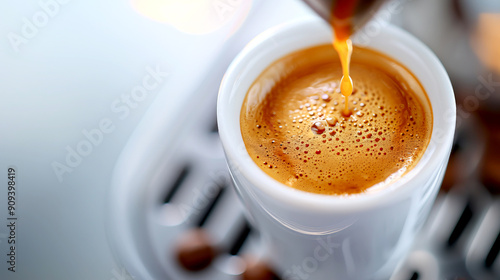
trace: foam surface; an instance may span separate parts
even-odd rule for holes
[[[377,188],[397,178],[415,166],[427,147],[432,130],[432,111],[426,93],[416,78],[404,67],[387,56],[371,50],[355,47],[351,63],[351,75],[354,85],[353,93],[349,98],[350,115],[341,114],[345,105],[344,96],[340,95],[339,83],[342,73],[338,56],[331,45],[323,45],[294,53],[275,62],[260,75],[249,90],[243,104],[240,119],[242,136],[248,152],[257,165],[275,179],[291,187],[310,192],[326,194],[350,194],[363,192],[370,188]]]

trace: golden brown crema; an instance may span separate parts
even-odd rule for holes
[[[351,113],[348,117],[341,113],[345,107],[345,98],[340,94],[339,83],[342,76],[342,70],[338,56],[331,45],[322,45],[293,53],[272,63],[255,81],[246,95],[240,115],[241,133],[249,155],[262,170],[281,183],[300,190],[324,194],[351,194],[360,193],[396,179],[414,167],[423,154],[429,142],[432,130],[432,110],[427,95],[416,77],[406,68],[396,61],[376,51],[355,46],[350,67],[350,75],[355,82],[353,92],[348,100]]]

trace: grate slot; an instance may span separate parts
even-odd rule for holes
[[[484,264],[486,268],[491,268],[496,259],[500,252],[500,232],[499,232],[494,243],[489,252],[485,260]]]
[[[216,117],[211,127],[210,132],[213,133],[218,133],[218,128],[217,119]]]
[[[244,223],[234,241],[229,251],[229,254],[233,255],[237,255],[240,250],[247,239],[252,230],[247,220],[245,219],[244,218]]]
[[[419,273],[418,272],[414,272],[411,277],[410,280],[418,280],[419,278]]]
[[[169,203],[175,195],[188,176],[191,171],[191,167],[189,165],[185,165],[181,170],[173,184],[171,185],[167,194],[164,200],[164,203]]]
[[[453,154],[462,150],[463,148],[463,139],[462,135],[459,135],[455,140],[453,143],[452,147],[451,154]]]
[[[473,212],[471,207],[470,202],[468,202],[463,211],[455,227],[450,235],[447,242],[447,246],[449,247],[453,247],[456,243],[471,220],[473,215]]]
[[[217,194],[205,210],[203,214],[196,224],[198,227],[202,227],[203,226],[215,207],[218,201],[220,201],[220,199],[222,196],[226,188],[225,186],[224,186],[220,188]]]

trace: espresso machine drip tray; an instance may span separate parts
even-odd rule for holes
[[[243,39],[237,33],[215,59],[203,82],[192,87],[188,94],[176,92],[177,107],[164,107],[172,100],[157,98],[134,133],[117,162],[109,195],[109,241],[115,256],[124,272],[120,279],[224,280],[235,279],[282,279],[283,271],[275,271],[258,231],[244,215],[244,208],[234,190],[218,134],[216,120],[216,98],[221,79],[233,57],[251,38],[275,23],[255,24],[251,30],[238,30],[245,35]],[[441,191],[428,218],[407,257],[392,276],[392,280],[474,279],[482,280],[500,279],[500,196],[494,195],[481,184],[476,175],[481,161],[485,139],[477,130],[479,119],[469,118],[457,132],[448,171]],[[276,10],[260,7],[259,18],[273,17]],[[305,6],[297,1],[289,7],[296,6],[295,11],[303,11]],[[305,12],[295,12],[303,17]]]
[[[175,133],[175,137],[167,137],[156,143],[137,138],[136,148],[130,150],[122,156],[117,168],[111,194],[111,238],[116,256],[133,279],[243,279],[241,274],[269,275],[272,261],[266,258],[266,249],[261,242],[258,232],[245,217],[241,203],[233,188],[218,135],[216,121],[216,99],[219,80],[215,79],[201,87],[198,93],[202,102],[192,103],[183,115],[176,116],[178,121],[166,126],[167,136]],[[417,239],[411,252],[391,279],[399,280],[456,279],[500,279],[500,197],[491,195],[473,176],[464,176],[461,170],[454,175],[461,178],[470,178],[462,181],[445,179],[445,187],[451,189],[440,193],[427,221]],[[477,120],[471,119],[457,134],[450,162],[451,167],[459,165],[472,173],[476,170],[482,153],[480,134],[469,132],[476,127]],[[451,180],[451,186],[446,185]]]

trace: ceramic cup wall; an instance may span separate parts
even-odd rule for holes
[[[393,26],[387,26],[369,38],[363,36],[363,45],[389,55],[410,69],[422,83],[429,97],[433,112],[433,130],[430,143],[419,163],[402,177],[379,191],[343,197],[308,193],[288,187],[271,178],[256,165],[247,153],[240,130],[240,112],[245,95],[253,82],[265,68],[278,59],[300,49],[331,42],[332,32],[327,24],[319,20],[306,19],[279,26],[260,35],[247,45],[228,68],[220,88],[217,113],[220,136],[226,155],[227,162],[237,190],[251,220],[262,234],[271,254],[271,260],[278,268],[284,279],[387,279],[408,251],[414,237],[425,220],[441,184],[451,148],[455,126],[455,103],[453,91],[448,77],[441,63],[427,47],[406,32]]]

